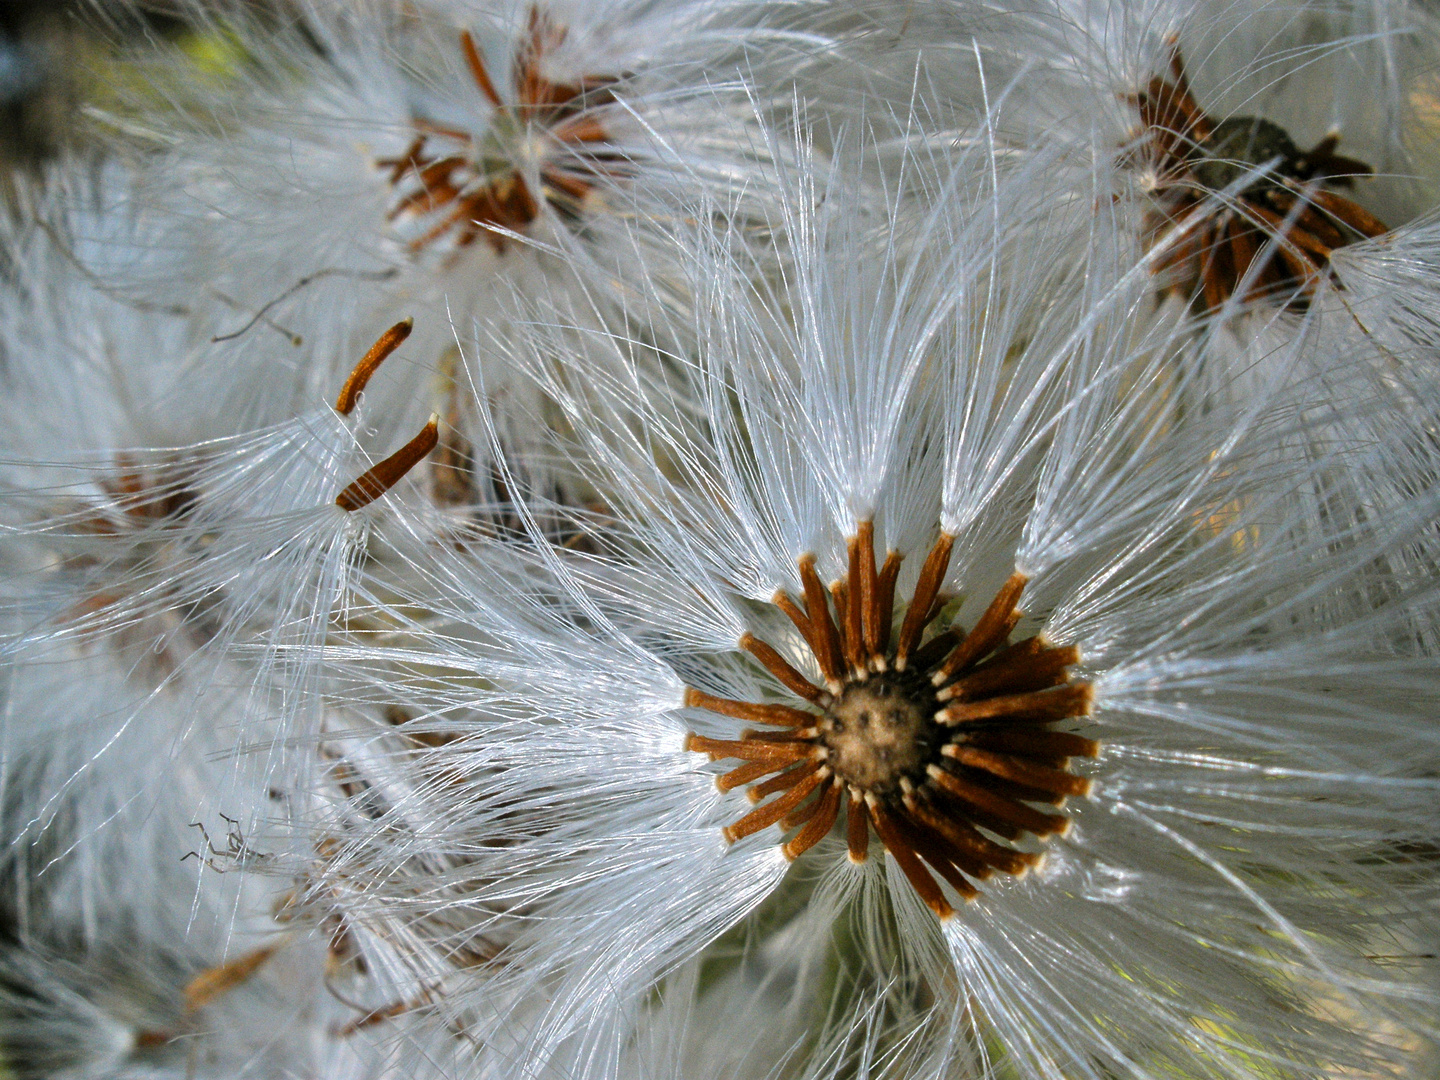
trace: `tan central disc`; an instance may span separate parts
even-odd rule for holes
[[[937,707],[931,690],[921,680],[888,674],[875,676],[847,687],[828,710],[821,724],[820,738],[829,751],[827,762],[842,781],[866,791],[884,795],[898,788],[901,777],[922,778],[927,764],[934,760],[938,739],[943,737],[933,719]]]

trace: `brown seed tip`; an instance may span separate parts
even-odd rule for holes
[[[683,701],[684,707],[700,707],[698,703],[699,699],[699,692],[693,688],[686,686]]]
[[[278,950],[279,944],[257,949],[220,965],[204,970],[187,984],[183,992],[186,1012],[194,1012],[243,983]]]
[[[352,370],[341,391],[336,403],[336,411],[343,415],[349,415],[369,380],[384,360],[407,339],[413,328],[413,318],[408,318],[391,327],[381,335]]]
[[[349,513],[368,505],[387,492],[438,444],[438,414],[432,413],[426,425],[420,433],[394,453],[378,463],[345,488],[336,498],[336,504]]]
[[[733,844],[737,840],[737,835],[731,827],[728,826],[722,829],[722,834],[727,843]]]
[[[498,109],[503,103],[496,90],[490,77],[471,33],[467,30],[461,32],[460,36],[462,49],[473,78],[488,101]]]

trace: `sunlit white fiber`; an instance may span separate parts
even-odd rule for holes
[[[537,452],[553,413],[531,383],[516,379],[496,359],[456,350],[453,327],[477,323],[501,338],[509,332],[511,292],[534,297],[583,279],[601,301],[600,322],[621,322],[620,298],[635,312],[645,291],[629,286],[642,273],[677,283],[664,266],[664,227],[677,200],[707,189],[731,200],[739,231],[763,227],[771,200],[764,166],[784,145],[756,137],[755,112],[790,99],[779,80],[824,56],[828,38],[773,25],[757,4],[505,4],[308,6],[282,27],[239,11],[192,8],[187,14],[241,51],[245,61],[214,85],[198,85],[182,63],[167,73],[214,107],[149,116],[146,154],[129,153],[139,194],[125,197],[144,218],[152,259],[137,267],[106,250],[106,222],[75,222],[77,261],[85,273],[141,311],[166,310],[186,343],[192,369],[168,385],[182,414],[202,410],[235,421],[226,434],[281,422],[332,394],[349,366],[382,329],[407,316],[416,320],[408,346],[370,386],[371,420],[384,438],[416,429],[432,411],[442,419],[441,449],[417,476],[448,519],[434,526],[452,537],[508,520],[507,492],[496,485],[475,401],[482,391],[518,486],[572,508],[589,501],[583,485]],[[453,151],[507,183],[511,174],[534,194],[535,220],[498,220],[471,227],[472,212],[452,219],[452,202],[425,214],[404,210],[405,200],[430,183],[402,162],[417,136],[437,124],[460,132],[474,144],[466,151],[438,136],[431,157]],[[520,101],[533,74],[558,91],[592,85],[558,121]],[[540,173],[554,167],[590,189],[575,206]],[[502,104],[494,105],[466,59],[469,42]],[[139,136],[122,111],[114,117],[117,137],[128,146]],[[579,142],[552,138],[554,122],[586,134]],[[520,62],[528,49],[540,51],[533,73]],[[586,124],[598,125],[605,139],[592,144]],[[636,247],[646,251],[645,270],[636,269]],[[186,433],[149,444],[191,440]]]
[[[118,460],[36,458],[6,462],[13,518],[9,530],[25,560],[36,599],[23,634],[32,639],[117,628],[157,610],[208,602],[217,627],[269,620],[278,628],[296,620],[297,588],[334,596],[342,593],[345,571],[365,533],[365,517],[351,517],[334,504],[335,495],[366,467],[346,420],[327,408],[268,431],[187,447],[121,452]],[[95,612],[83,606],[93,598]]]
[[[1423,379],[1427,364],[1433,364],[1437,332],[1436,288],[1440,275],[1440,224],[1434,211],[1379,243],[1356,245],[1336,253],[1335,260],[1347,288],[1334,294],[1330,302],[1337,325],[1348,315],[1351,332],[1373,340],[1372,347],[1388,360],[1387,377],[1396,382]]]
[[[1394,227],[1432,208],[1440,169],[1440,145],[1424,112],[1425,93],[1432,93],[1437,30],[1434,13],[1417,4],[1390,0],[1353,0],[1331,4],[1227,2],[1186,10],[1171,32],[1192,40],[1198,75],[1215,96],[1207,102],[1217,114],[1240,113],[1274,119],[1288,129],[1303,148],[1335,129],[1341,135],[1341,152],[1363,159],[1377,170],[1375,180],[1357,182],[1354,196]]]
[[[187,313],[155,310],[94,277],[79,256],[104,249],[110,266],[153,262],[144,223],[126,215],[131,189],[124,182],[95,187],[62,185],[45,194],[27,228],[8,235],[6,255],[17,263],[14,287],[0,294],[0,314],[11,331],[6,340],[4,435],[0,439],[12,589],[31,590],[32,617],[52,603],[24,633],[34,640],[56,634],[63,624],[115,627],[159,609],[208,602],[207,622],[243,625],[268,603],[295,604],[294,588],[316,567],[323,578],[340,576],[376,511],[348,515],[335,505],[336,495],[415,430],[403,426],[412,413],[376,416],[365,393],[345,416],[326,403],[341,387],[339,378],[275,423],[247,430],[225,407],[228,389],[265,380],[265,370],[223,371],[230,357],[209,343],[195,343]],[[394,397],[417,388],[402,356],[372,381]],[[86,208],[90,201],[119,200],[106,214]],[[346,369],[354,365],[362,349],[345,358]],[[81,610],[102,591],[105,602]],[[237,609],[215,601],[226,592]]]
[[[146,522],[125,537],[125,509],[106,514],[104,481],[142,471],[147,461],[136,456],[122,469],[51,465],[52,474],[88,472],[92,509],[58,515],[7,539],[10,556],[26,571],[11,577],[7,609],[7,712],[3,723],[7,906],[34,948],[51,947],[79,959],[128,922],[164,925],[155,938],[185,952],[188,968],[165,986],[184,1023],[145,1034],[166,1062],[202,1032],[245,1058],[257,1054],[256,1040],[285,1061],[360,1054],[372,1033],[347,1034],[347,1024],[393,1002],[385,980],[371,987],[362,970],[332,977],[325,932],[298,916],[275,922],[287,876],[306,862],[319,768],[309,748],[319,734],[313,708],[313,654],[333,618],[362,619],[377,601],[348,587],[352,564],[363,555],[376,506],[345,514],[332,498],[366,462],[347,431],[318,478],[313,437],[323,418],[311,415],[290,430],[219,444],[223,460],[208,457],[215,444],[152,455],[162,468],[189,465],[200,493],[181,519]],[[202,1015],[175,1003],[203,969],[270,948],[279,957]],[[51,506],[66,493],[54,487],[9,498],[11,508]],[[119,536],[88,527],[97,516],[118,521]],[[345,989],[337,1002],[318,983],[322,974]]]
[[[190,441],[231,433],[211,411],[180,400],[174,388],[182,382],[201,400],[215,386],[204,348],[195,342],[183,308],[134,298],[113,280],[142,281],[166,266],[157,231],[135,204],[133,184],[125,170],[112,167],[95,176],[57,169],[39,182],[17,182],[18,213],[0,220],[0,251],[10,277],[0,296],[0,316],[6,329],[3,352],[12,397],[22,399],[25,407],[9,409],[4,440],[9,454],[62,447],[72,453],[113,452],[144,444]]]
[[[1058,172],[1088,201],[1113,183],[1121,199],[1113,208],[1118,231],[1138,243],[1156,177],[1132,158],[1141,115],[1129,95],[1146,90],[1151,79],[1174,80],[1168,51],[1179,49],[1195,97],[1213,119],[1249,114],[1277,122],[1305,149],[1334,129],[1342,136],[1338,152],[1370,162],[1379,173],[1340,190],[1393,227],[1388,234],[1337,248],[1304,312],[1271,301],[1242,298],[1258,266],[1214,309],[1195,320],[1196,363],[1159,376],[1201,412],[1226,395],[1243,405],[1256,386],[1282,378],[1310,381],[1309,428],[1290,431],[1291,451],[1310,453],[1340,472],[1350,449],[1386,443],[1403,447],[1423,438],[1430,406],[1422,404],[1430,360],[1416,344],[1386,344],[1383,327],[1372,331],[1362,310],[1393,294],[1425,323],[1428,216],[1436,167],[1431,130],[1421,105],[1435,39],[1429,14],[1404,3],[1185,5],[1104,3],[1031,7],[977,35],[978,49],[1026,57],[1033,66],[1009,94],[993,137],[1013,155],[1069,144]],[[1335,483],[1356,488],[1347,498],[1369,500],[1363,491],[1374,479],[1363,471],[1356,477],[1307,483],[1316,516],[1325,516]],[[1160,303],[1161,317],[1181,322],[1210,306],[1205,297],[1172,296]],[[1206,206],[1217,214],[1236,208],[1250,179],[1242,176],[1210,195]],[[1178,227],[1150,252],[1153,261],[1184,242],[1187,229]],[[955,44],[932,46],[930,55],[964,51]],[[1414,486],[1409,463],[1399,484]]]
[[[392,647],[336,643],[327,651],[337,696],[364,709],[396,703],[433,742],[420,751],[370,739],[367,790],[397,793],[373,815],[349,814],[331,876],[371,883],[356,916],[422,926],[425,913],[468,911],[470,942],[490,941],[496,954],[430,1006],[483,1041],[526,1016],[502,1073],[566,1063],[581,1075],[622,1076],[627,1023],[652,989],[732,927],[743,957],[760,958],[784,939],[760,902],[796,905],[820,938],[844,911],[861,945],[840,951],[862,991],[836,995],[834,1019],[784,1067],[801,1075],[837,1075],[864,1061],[901,1061],[928,1076],[993,1053],[1029,1077],[1252,1076],[1257,1062],[1281,1072],[1383,1072],[1432,1035],[1435,994],[1416,945],[1434,933],[1423,868],[1402,854],[1434,842],[1430,662],[1409,631],[1436,613],[1433,576],[1391,573],[1377,596],[1375,563],[1427,533],[1437,494],[1413,485],[1385,519],[1317,520],[1305,491],[1324,487],[1330,469],[1382,468],[1382,450],[1358,443],[1312,446],[1320,361],[1292,341],[1248,391],[1197,410],[1174,389],[1208,378],[1187,325],[1150,317],[1149,274],[1097,223],[1077,300],[1059,303],[1035,284],[1072,271],[1035,267],[1015,241],[1047,192],[1045,171],[1000,173],[977,200],[864,200],[826,168],[802,169],[789,190],[834,195],[788,201],[780,236],[798,267],[771,281],[753,276],[723,233],[684,236],[699,294],[697,358],[675,356],[668,399],[639,397],[627,376],[650,347],[553,312],[535,320],[533,352],[516,355],[567,413],[582,468],[616,519],[614,556],[495,550],[491,565],[437,556],[413,585]],[[744,800],[715,791],[701,755],[683,751],[683,731],[733,738],[739,725],[702,709],[678,709],[682,684],[746,701],[787,700],[733,642],[748,629],[814,679],[814,661],[766,601],[777,586],[796,590],[796,558],[814,551],[826,580],[844,574],[844,540],[873,511],[878,538],[908,555],[896,595],[908,596],[925,549],[942,528],[959,534],[946,583],[969,626],[1012,566],[1029,574],[1022,631],[1077,645],[1096,694],[1094,792],[1069,804],[1074,827],[1047,842],[1045,866],[1023,878],[986,881],[981,898],[940,924],[888,856],[853,866],[833,837],[802,856],[788,876],[769,829],[723,852],[718,830],[744,813]],[[419,934],[416,971],[434,970],[451,938]],[[585,363],[583,398],[554,359]],[[1434,449],[1410,445],[1415,477]],[[686,1039],[707,1037],[693,1016]]]
[[[971,1074],[984,1074],[984,1047],[968,1043],[967,1033],[930,1007],[925,994],[906,982],[903,951],[897,948],[893,924],[862,901],[846,907],[845,888],[816,868],[798,864],[786,889],[688,964],[664,978],[645,1008],[637,1011],[618,1075],[709,1077],[803,1077]],[[861,887],[872,894],[884,893],[885,882],[870,880]]]
[[[856,184],[848,163],[874,147],[858,141],[832,164],[813,161],[786,179],[782,242],[792,265],[770,276],[730,236],[701,230],[675,238],[693,252],[689,271],[703,303],[670,319],[694,319],[700,359],[671,358],[678,386],[661,395],[630,392],[644,379],[645,348],[627,338],[576,331],[576,319],[561,312],[538,315],[534,331],[546,356],[575,356],[573,363],[536,369],[605,478],[593,481],[630,512],[621,521],[644,521],[638,540],[650,545],[656,528],[675,538],[672,557],[696,560],[681,576],[700,574],[728,582],[756,601],[768,601],[779,583],[797,589],[795,558],[813,550],[831,578],[836,541],[870,516],[899,531],[885,542],[909,550],[929,541],[942,497],[946,526],[957,531],[966,511],[944,485],[988,467],[996,473],[986,492],[1002,486],[1012,458],[1034,444],[1054,396],[1063,353],[1043,347],[1071,330],[1051,330],[1078,301],[1034,302],[1059,290],[1043,259],[1023,258],[1016,241],[1044,210],[1043,163],[976,193],[967,193],[929,156],[907,160],[911,180],[890,191]],[[920,418],[938,423],[957,449],[948,457],[929,451],[937,435]],[[949,392],[965,404],[951,417],[929,408]],[[674,401],[691,381],[704,412]],[[961,347],[979,354],[974,365],[944,362]],[[1037,344],[1013,356],[1012,343],[1023,329]],[[603,356],[603,371],[630,371],[624,378],[591,374]],[[666,328],[655,336],[682,341],[687,334]],[[912,197],[915,188],[928,189],[929,205]],[[596,399],[582,404],[582,387]],[[914,412],[897,407],[917,399]]]

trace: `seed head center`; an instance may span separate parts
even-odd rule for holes
[[[1206,188],[1217,191],[1223,190],[1255,168],[1279,159],[1276,167],[1278,176],[1297,175],[1296,163],[1304,156],[1285,130],[1278,125],[1262,118],[1241,116],[1219,121],[1207,139],[1199,144],[1203,155],[1191,166],[1196,178]],[[1277,179],[1253,181],[1246,190],[1262,187],[1275,188],[1281,186]]]
[[[722,830],[730,844],[776,825],[791,836],[780,848],[792,860],[825,839],[843,815],[849,859],[857,863],[867,859],[872,828],[924,903],[944,920],[955,912],[940,880],[966,901],[980,895],[976,885],[997,871],[1019,876],[1038,863],[1040,854],[1019,845],[1066,831],[1068,817],[1048,810],[1090,790],[1089,780],[1069,770],[1072,756],[1095,757],[1100,744],[1073,732],[1052,730],[1051,724],[1090,714],[1093,690],[1068,672],[1080,659],[1078,647],[1053,645],[1040,635],[1011,643],[1026,575],[1013,572],[968,632],[952,625],[930,629],[946,605],[940,601],[954,537],[942,532],[929,552],[896,633],[894,591],[901,556],[892,550],[877,567],[873,523],[862,520],[847,545],[848,576],[826,588],[810,554],[796,560],[805,595],[803,608],[782,589],[772,600],[801,633],[825,681],[819,686],[775,648],[748,632],[738,641],[780,684],[821,711],[788,704],[722,698],[690,686],[683,705],[770,728],[743,731],[737,740],[688,735],[686,749],[741,763],[715,779],[721,792],[748,785],[753,809]]]
[[[902,778],[921,783],[927,765],[936,759],[938,747],[945,740],[933,718],[938,706],[932,689],[924,680],[886,672],[847,686],[827,711],[819,726],[819,739],[828,751],[827,762],[838,776],[850,786],[884,797],[898,791]]]

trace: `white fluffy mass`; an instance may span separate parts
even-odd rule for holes
[[[150,51],[80,109],[86,138],[9,183],[0,228],[0,1076],[705,1080],[1209,1080],[1430,1077],[1440,1065],[1440,694],[1440,215],[1440,33],[1428,7],[1399,0],[1039,0],[1033,3],[726,0],[184,2],[160,22],[139,3],[88,12],[103,33],[148,26]]]

